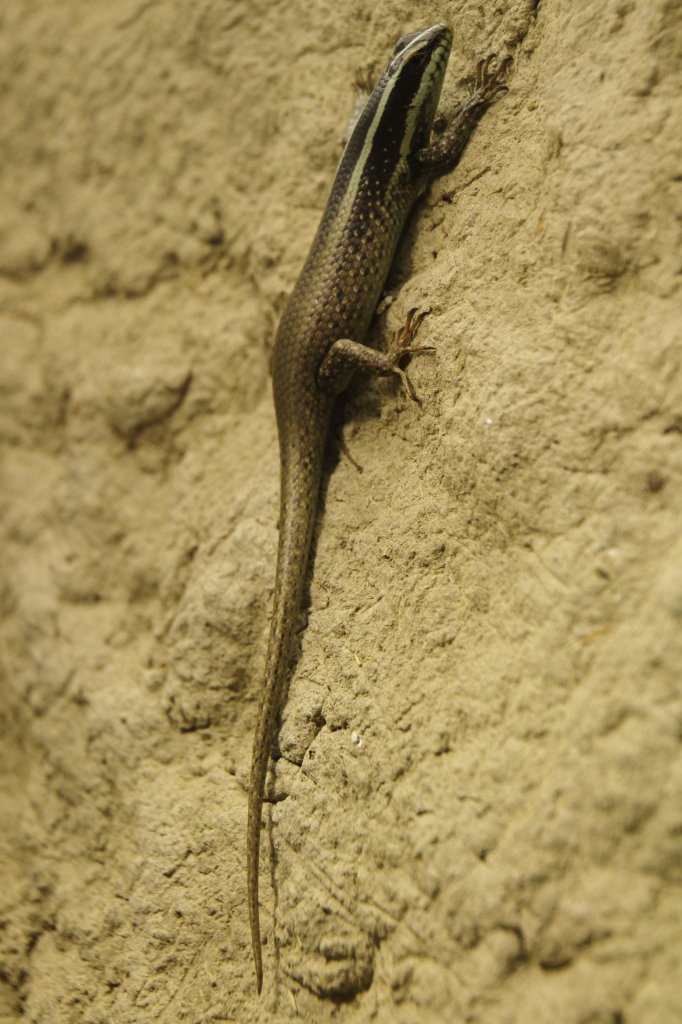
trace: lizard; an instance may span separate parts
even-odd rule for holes
[[[502,81],[509,60],[494,64],[493,56],[479,62],[470,95],[457,109],[449,128],[432,142],[431,134],[453,39],[449,26],[436,24],[401,37],[384,72],[351,129],[319,228],[301,273],[281,317],[275,340],[272,369],[274,399],[280,451],[280,516],[275,588],[264,680],[254,738],[248,800],[247,849],[247,886],[252,945],[258,993],[263,979],[259,908],[259,848],[264,788],[284,687],[288,680],[316,520],[323,463],[333,403],[356,371],[399,376],[413,399],[416,395],[402,363],[427,349],[413,343],[424,314],[411,309],[405,327],[396,333],[387,353],[363,344],[409,211],[431,180],[454,167],[477,123],[496,95],[507,88]]]

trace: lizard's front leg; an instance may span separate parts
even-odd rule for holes
[[[427,178],[442,174],[456,164],[482,114],[498,94],[509,90],[503,80],[511,64],[511,58],[507,57],[496,63],[494,55],[490,55],[479,62],[476,68],[474,84],[468,97],[453,113],[449,126],[440,138],[412,154],[410,160],[416,173],[425,174]]]

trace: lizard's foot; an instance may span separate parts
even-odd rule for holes
[[[387,351],[382,352],[350,339],[338,339],[328,350],[317,371],[317,383],[321,390],[331,395],[337,394],[347,385],[354,371],[362,371],[380,376],[399,375],[411,399],[418,401],[415,390],[402,365],[403,361],[420,354],[434,351],[432,346],[416,346],[413,342],[420,325],[431,310],[420,311],[415,308],[409,311],[405,325],[394,333]]]
[[[496,54],[491,54],[478,62],[475,72],[475,79],[470,98],[475,102],[489,104],[499,93],[508,91],[508,87],[503,80],[512,61],[512,56],[506,56],[495,66]]]
[[[393,365],[393,371],[399,375],[410,397],[415,401],[419,400],[413,385],[406,371],[402,365],[402,361],[411,359],[413,356],[435,352],[435,348],[431,346],[415,346],[414,340],[422,322],[431,313],[430,309],[420,311],[415,307],[408,311],[405,324],[395,332],[389,344],[387,354]]]

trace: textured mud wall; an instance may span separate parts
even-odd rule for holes
[[[679,204],[682,10],[675,0],[442,3],[208,0],[202,4],[15,0],[0,15],[0,311],[1,553],[0,1023],[81,1024],[283,1021],[659,1024],[679,1018],[681,951],[682,377]],[[339,154],[358,72],[378,73],[399,34],[441,18],[452,22],[457,38],[442,103],[452,106],[481,55],[512,52],[510,91],[485,118],[457,170],[435,184],[413,218],[390,284],[394,300],[375,328],[380,345],[413,305],[433,307],[421,335],[438,353],[412,366],[420,408],[387,381],[354,388],[342,414],[346,443],[362,474],[343,456],[330,473],[301,655],[283,717],[261,865],[266,987],[256,999],[245,906],[244,849],[247,777],[272,590],[277,516],[277,452],[267,364],[274,323],[309,246]]]

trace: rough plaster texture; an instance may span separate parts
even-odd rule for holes
[[[237,1021],[661,1024],[680,1019],[681,967],[682,359],[680,294],[681,6],[678,0],[563,0],[448,3],[204,0],[200,4],[13,0],[0,15],[0,301],[1,561],[0,1024],[126,1024]],[[453,104],[478,58],[493,50],[515,55],[509,92],[486,117],[456,171],[434,185],[412,220],[391,280],[392,305],[376,321],[380,345],[413,305],[433,307],[421,336],[438,350],[412,367],[423,405],[418,408],[389,382],[354,387],[340,418],[352,458],[331,459],[305,632],[282,723],[261,865],[266,987],[256,999],[245,906],[245,790],[267,630],[276,543],[277,451],[267,363],[275,321],[311,241],[338,158],[358,72],[379,72],[398,35],[442,17],[457,33],[443,104]]]

